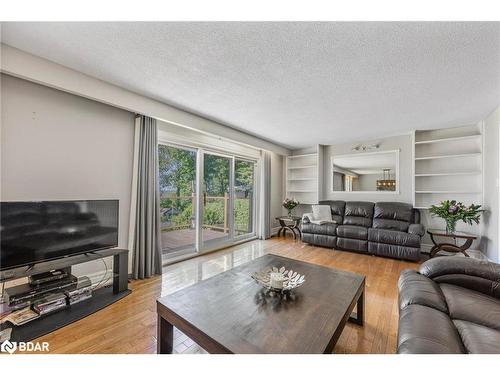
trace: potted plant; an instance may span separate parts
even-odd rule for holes
[[[291,217],[293,209],[300,204],[298,200],[286,198],[285,199],[282,204],[283,207],[288,210],[288,216]]]
[[[455,232],[456,224],[460,220],[470,225],[474,223],[479,224],[480,215],[484,210],[480,209],[481,205],[472,204],[467,207],[462,202],[458,202],[454,200],[446,200],[437,205],[432,205],[429,212],[434,216],[442,218],[446,221],[446,231],[451,234]]]

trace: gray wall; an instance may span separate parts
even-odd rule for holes
[[[372,174],[360,175],[358,179],[358,183],[359,185],[358,187],[359,191],[376,191],[377,187],[377,184],[376,186],[377,180],[378,180],[382,178],[382,172],[379,174]]]
[[[486,211],[483,216],[483,236],[481,246],[482,250],[488,258],[496,262],[500,262],[499,224],[499,170],[500,166],[499,161],[499,152],[500,136],[499,132],[500,120],[500,106],[494,112],[490,114],[484,122],[484,163],[483,167],[484,185],[484,204]]]
[[[133,154],[134,114],[119,109],[6,75],[2,75],[1,88],[2,103],[1,148],[1,200],[50,200],[73,199],[120,199],[119,246],[126,249],[128,242],[128,234]],[[98,272],[104,270],[101,262],[94,264],[87,264],[75,268],[77,274]]]

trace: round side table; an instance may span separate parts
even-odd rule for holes
[[[477,237],[475,235],[463,232],[459,232],[449,233],[444,230],[430,229],[426,231],[430,236],[430,238],[434,245],[431,250],[430,254],[430,258],[436,257],[439,251],[445,251],[455,253],[462,253],[466,257],[470,257],[465,250],[469,249],[473,242]],[[435,237],[439,237],[450,238],[454,239],[454,243],[438,242],[436,241]],[[462,239],[466,241],[461,245],[457,245],[457,239]]]
[[[297,234],[299,235],[299,239],[301,239],[301,231],[300,229],[301,217],[295,216],[283,216],[281,217],[276,217],[275,219],[279,221],[281,228],[278,230],[277,237],[280,237],[282,233],[284,237],[286,236],[286,232],[287,230],[291,231],[294,237],[294,239],[297,239]]]

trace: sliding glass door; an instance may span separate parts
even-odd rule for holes
[[[164,258],[170,258],[191,253],[208,251],[238,241],[255,236],[255,206],[256,161],[245,159],[232,155],[212,152],[199,148],[182,147],[174,145],[160,144],[158,148],[160,197],[161,201],[160,215],[161,219],[161,239]]]
[[[255,233],[254,227],[255,215],[255,198],[254,194],[255,176],[255,162],[236,158],[234,164],[234,202],[233,209],[234,233],[235,237],[240,238],[246,237]]]
[[[159,144],[158,150],[160,202],[161,234],[161,245],[164,256],[178,255],[196,251],[196,205],[197,197],[196,170],[197,150],[182,148]]]
[[[232,158],[216,154],[207,153],[205,152],[203,158],[203,200],[202,209],[203,213],[202,218],[202,233],[203,249],[210,248],[217,244],[230,240],[231,236],[231,215],[230,215],[232,204],[231,187],[232,183],[231,178],[232,162]]]

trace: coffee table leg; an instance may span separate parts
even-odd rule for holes
[[[157,354],[172,354],[173,350],[173,326],[159,315],[158,314],[157,331]]]
[[[364,321],[364,303],[365,305],[364,289],[357,302],[356,307],[356,315],[354,318],[353,316],[349,317],[349,321],[359,325],[363,327]]]

